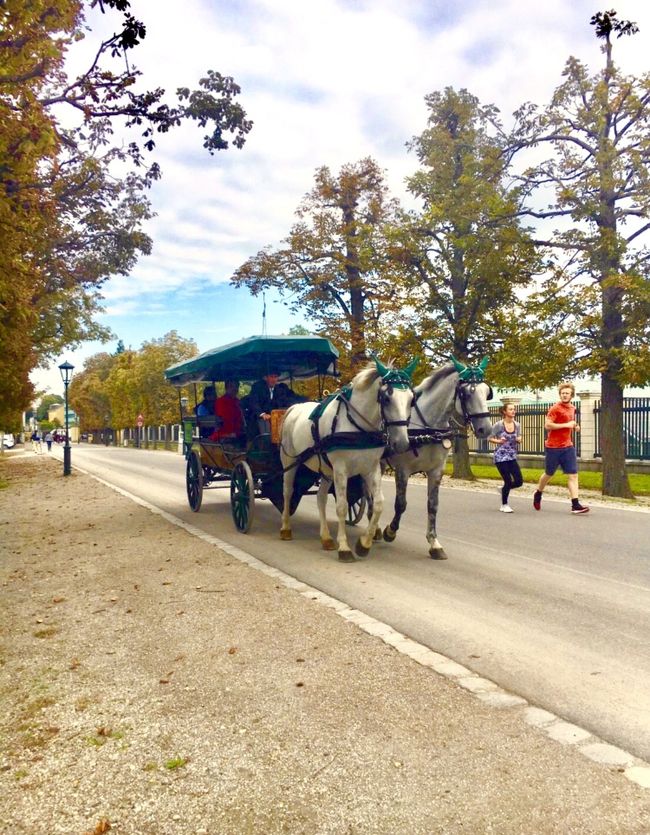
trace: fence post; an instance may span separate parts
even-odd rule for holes
[[[595,403],[600,397],[600,391],[587,391],[581,392],[577,392],[577,396],[580,400],[580,426],[581,458],[585,460],[590,460],[594,458],[597,446],[596,431],[596,421],[594,413]]]

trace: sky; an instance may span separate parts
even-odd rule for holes
[[[577,56],[595,73],[603,63],[589,17],[612,6],[580,0],[384,0],[182,0],[131,0],[132,13],[147,25],[146,39],[129,56],[143,75],[142,84],[148,88],[196,87],[209,68],[233,77],[243,90],[238,99],[255,124],[242,150],[232,148],[211,156],[202,148],[202,129],[189,124],[157,138],[156,158],[164,175],[149,194],[156,216],[144,228],[154,241],[152,255],[142,258],[129,276],[111,279],[103,287],[105,313],[99,319],[116,334],[111,343],[87,343],[31,375],[38,389],[63,395],[58,363],[68,360],[81,370],[84,359],[100,351],[114,351],[118,340],[134,349],[173,330],[195,340],[201,352],[263,331],[262,299],[228,285],[234,270],[263,247],[279,245],[295,221],[295,210],[313,185],[315,169],[325,165],[337,173],[341,166],[371,155],[384,170],[392,194],[409,203],[404,181],[418,166],[405,144],[426,128],[425,95],[448,87],[465,88],[484,104],[496,104],[507,127],[513,111],[527,100],[544,106],[562,79],[562,70],[569,55]],[[645,0],[617,0],[618,18],[637,21],[641,33],[622,42],[614,55],[624,72],[639,75],[650,70],[650,4]],[[266,333],[284,333],[293,325],[311,323],[290,313],[277,298],[266,296]],[[92,33],[69,59],[71,68],[80,66],[94,40]],[[88,20],[100,31],[118,18],[96,12]]]

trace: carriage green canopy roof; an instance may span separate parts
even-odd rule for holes
[[[220,381],[231,378],[249,382],[260,378],[271,370],[278,370],[281,379],[313,377],[319,375],[337,375],[336,364],[339,354],[337,350],[327,338],[316,336],[283,335],[279,336],[254,336],[203,353],[189,360],[182,361],[166,369],[165,378],[177,386],[189,383]]]

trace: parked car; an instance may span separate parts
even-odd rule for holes
[[[3,446],[6,448],[13,448],[15,445],[15,439],[13,433],[5,433],[2,439]]]
[[[66,437],[65,433],[57,432],[56,431],[53,435],[53,439],[55,443],[64,443],[66,438]]]

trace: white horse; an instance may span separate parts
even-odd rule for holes
[[[395,515],[382,534],[386,542],[395,541],[401,518],[406,508],[406,493],[409,475],[422,471],[427,477],[428,498],[426,539],[429,545],[429,554],[432,559],[448,559],[437,537],[436,524],[439,499],[439,490],[444,468],[456,431],[451,424],[452,420],[458,426],[471,425],[477,438],[487,438],[492,428],[486,401],[492,398],[492,389],[483,380],[487,357],[476,367],[465,366],[452,358],[452,362],[437,369],[414,389],[415,397],[409,429],[411,447],[407,452],[388,456],[388,462],[394,470],[396,486]]]
[[[347,495],[348,478],[357,475],[362,477],[367,495],[373,499],[373,512],[370,516],[367,530],[359,538],[354,549],[359,557],[368,556],[383,506],[380,462],[388,441],[389,447],[399,453],[409,449],[409,440],[407,430],[413,398],[410,378],[417,360],[401,371],[384,365],[376,359],[355,376],[350,384],[320,404],[311,402],[293,405],[287,412],[283,421],[280,454],[284,473],[284,507],[282,517],[281,538],[289,541],[292,537],[290,518],[291,504],[297,467],[302,464],[322,475],[317,500],[320,519],[320,536],[323,549],[334,550],[336,545],[330,534],[325,513],[329,487],[334,484],[338,522],[338,544],[339,560],[349,562],[355,559],[347,540],[345,521],[348,508]]]

